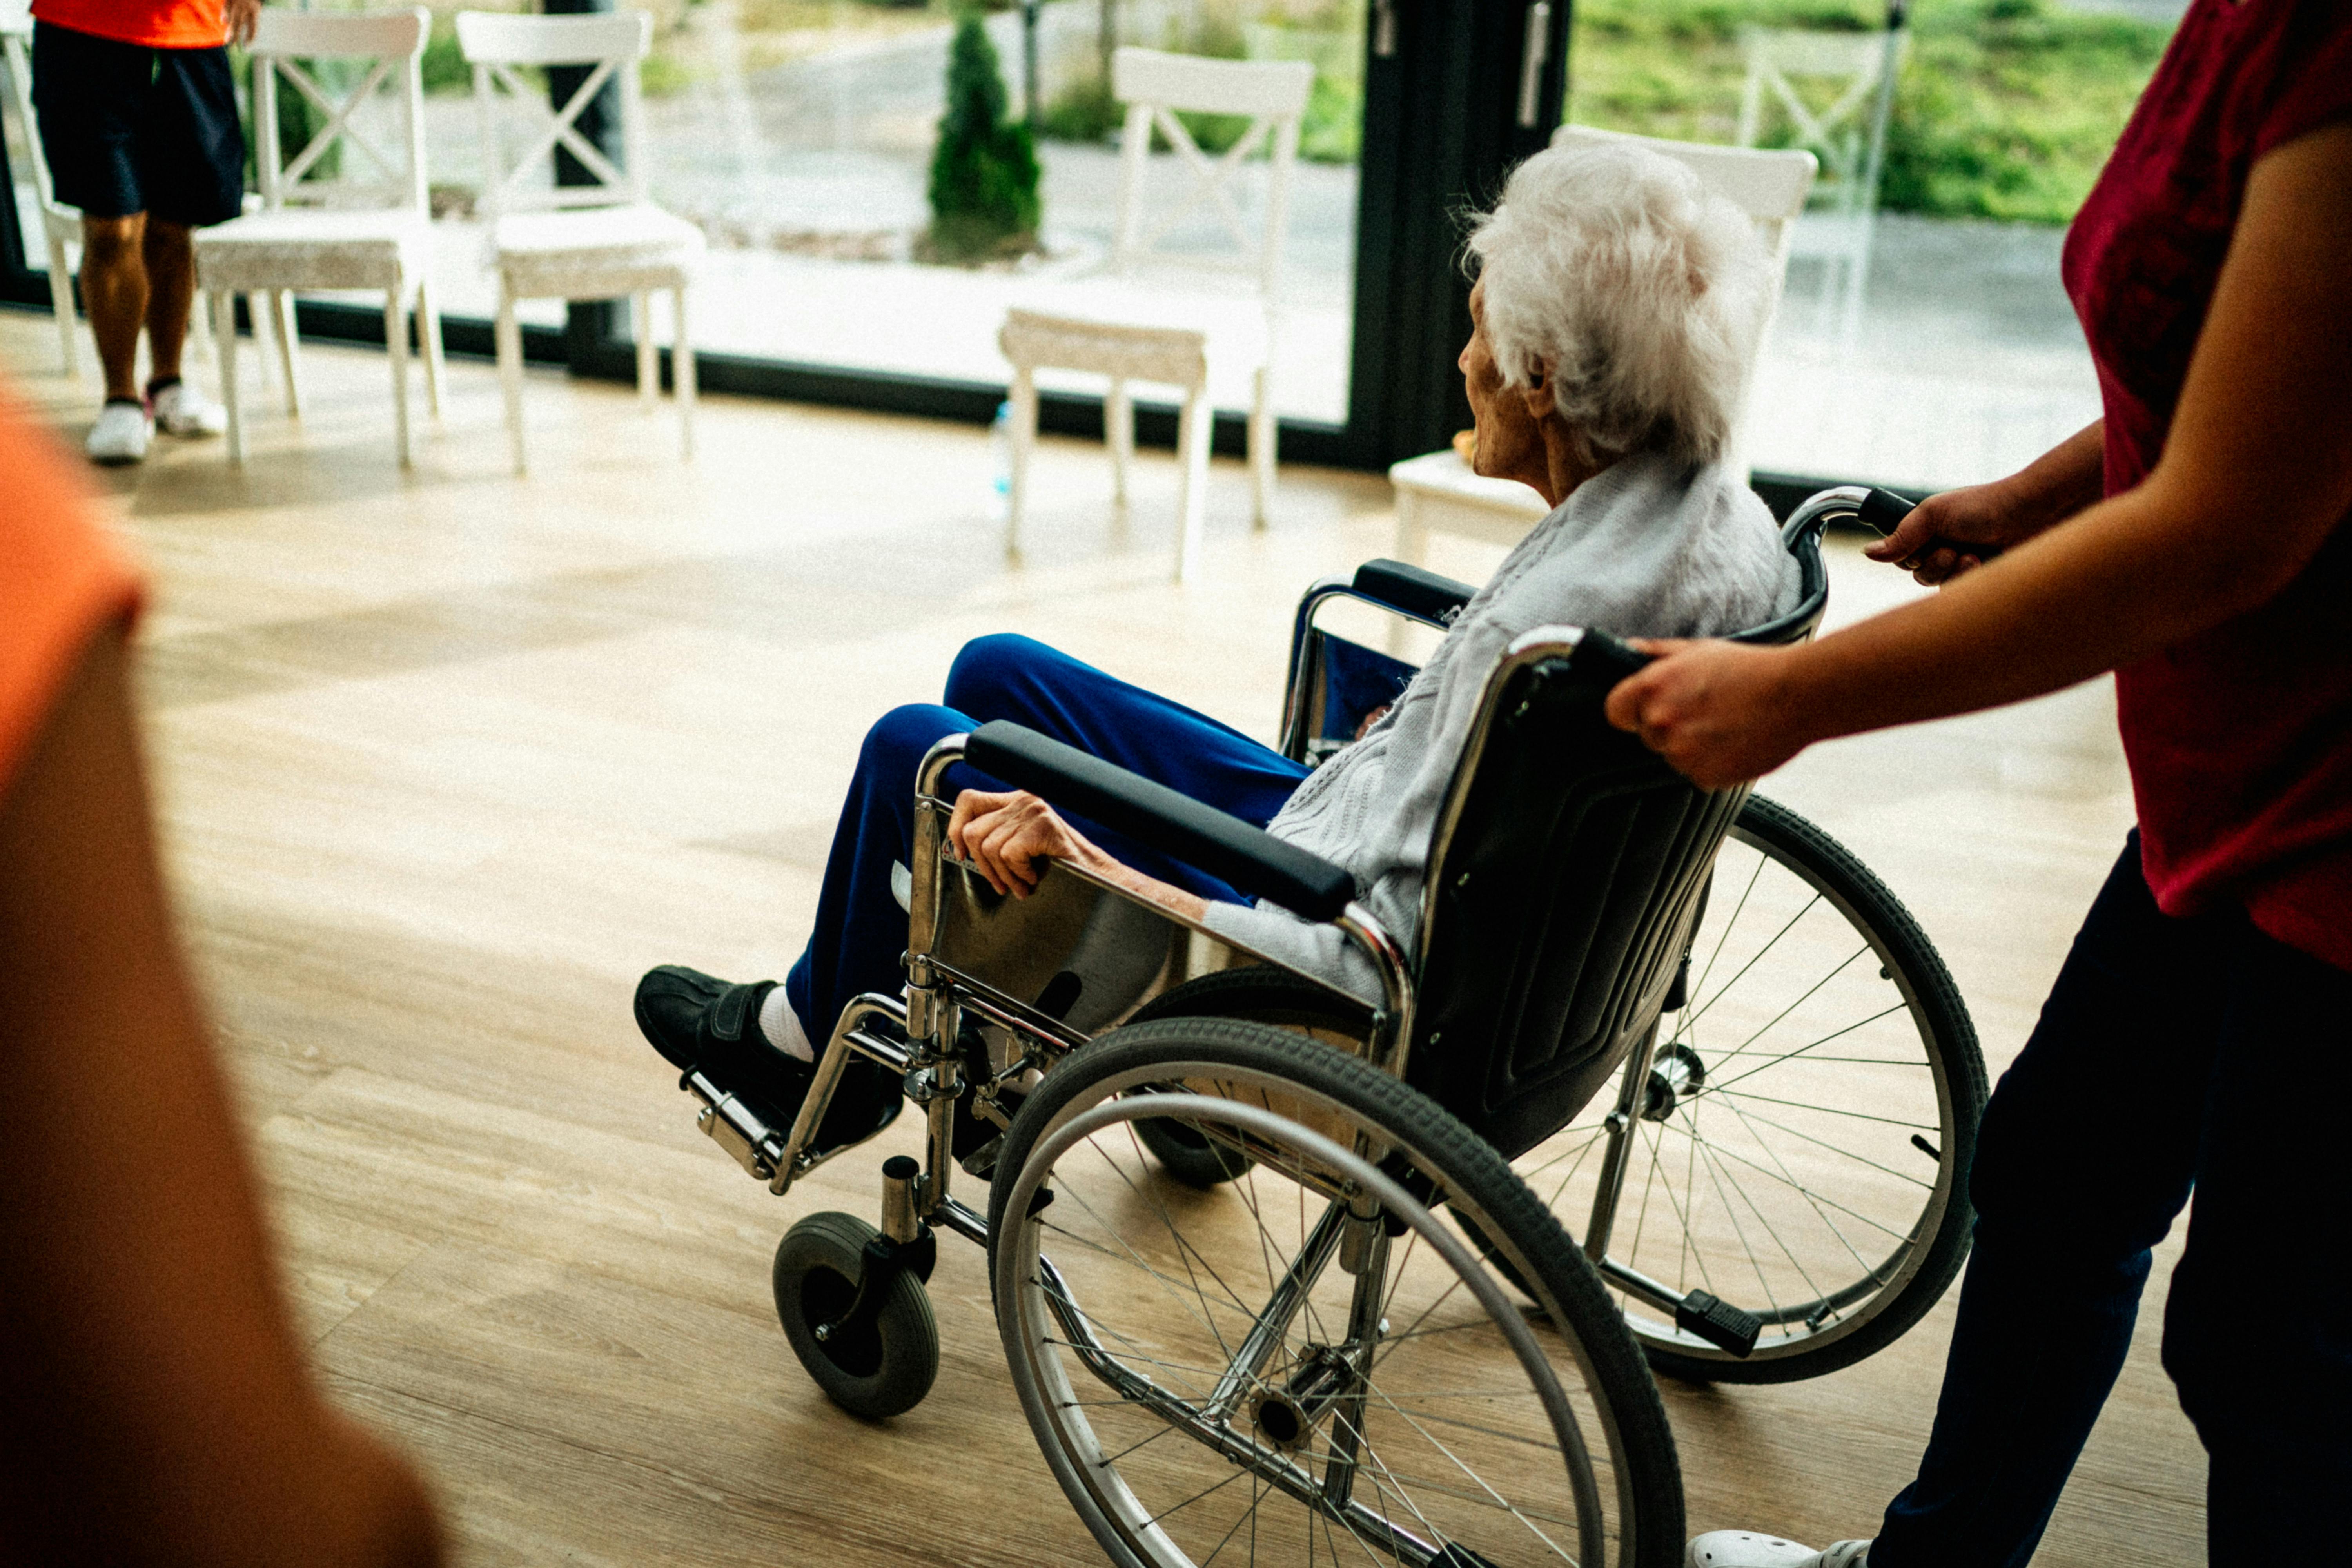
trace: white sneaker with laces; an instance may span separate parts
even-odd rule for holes
[[[103,466],[124,466],[142,461],[150,446],[152,425],[145,405],[138,401],[107,401],[87,438],[86,448],[90,459]]]
[[[183,381],[173,383],[152,392],[152,407],[156,425],[169,435],[184,437],[217,437],[226,429],[226,411],[191,384]]]
[[[1782,1538],[1745,1531],[1718,1531],[1701,1535],[1689,1542],[1685,1556],[1686,1568],[1866,1568],[1869,1540],[1847,1540],[1819,1551]]]

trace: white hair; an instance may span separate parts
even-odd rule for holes
[[[1745,362],[1754,349],[1769,284],[1769,262],[1750,220],[1733,202],[1707,191],[1688,166],[1646,148],[1628,144],[1554,148],[1531,156],[1513,172],[1496,209],[1477,219],[1467,246],[1483,280],[1483,326],[1505,385],[1523,388],[1541,364],[1549,364],[1556,413],[1595,457],[1656,448],[1691,464],[1715,461],[1727,445]]]

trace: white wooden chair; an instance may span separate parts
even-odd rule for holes
[[[442,341],[430,285],[430,241],[420,61],[429,30],[430,14],[419,7],[375,14],[316,13],[265,8],[251,45],[255,137],[262,209],[194,233],[197,285],[208,297],[219,353],[230,461],[243,462],[244,433],[232,300],[240,292],[266,301],[255,319],[273,318],[289,413],[299,415],[300,395],[293,305],[295,290],[382,290],[399,462],[413,462],[407,377],[411,306],[420,323],[429,403],[436,416],[441,408]],[[281,79],[326,116],[322,126],[290,161],[284,158],[279,135],[277,84]],[[301,62],[329,60],[364,62],[357,85],[338,98]],[[390,99],[397,145],[380,145],[362,123],[379,109],[379,97]]]
[[[1107,276],[1038,287],[1009,312],[998,341],[1012,367],[1012,463],[1006,549],[1016,550],[1037,423],[1036,374],[1045,368],[1099,374],[1109,380],[1104,412],[1117,501],[1125,504],[1133,445],[1132,382],[1174,385],[1184,393],[1179,424],[1179,538],[1174,575],[1182,581],[1202,541],[1213,411],[1209,400],[1211,367],[1248,369],[1254,384],[1247,439],[1256,525],[1265,524],[1275,486],[1276,447],[1271,382],[1277,341],[1279,276],[1300,121],[1315,74],[1310,63],[1214,60],[1126,46],[1113,58],[1113,91],[1126,106],[1118,226]],[[1237,251],[1209,259],[1172,257],[1153,247],[1204,204],[1230,233]],[[1247,115],[1252,122],[1239,142],[1213,162],[1176,118],[1179,110]],[[1267,201],[1255,238],[1226,184],[1262,148],[1268,152]],[[1192,180],[1188,199],[1170,203],[1149,191],[1149,150],[1156,126]],[[1205,267],[1239,279],[1243,291],[1227,297],[1153,285],[1158,270]]]
[[[1799,146],[1818,155],[1823,176],[1812,194],[1815,211],[1799,229],[1793,254],[1822,261],[1821,303],[1825,314],[1833,310],[1847,341],[1857,334],[1864,299],[1879,184],[1895,80],[1911,37],[1902,27],[1863,33],[1749,27],[1741,30],[1747,68],[1736,140],[1742,148],[1756,146],[1771,110],[1786,120]],[[1836,83],[1827,106],[1815,110],[1797,87],[1800,80]]]
[[[30,153],[31,169],[48,258],[47,278],[60,341],[63,367],[68,376],[79,377],[79,345],[73,288],[73,268],[68,247],[80,243],[81,218],[79,210],[58,202],[40,142],[32,95],[29,46],[33,25],[28,0],[0,0],[0,50],[4,50],[16,115]]]
[[[515,306],[521,299],[631,299],[640,396],[650,402],[658,391],[658,363],[651,321],[652,292],[668,290],[674,306],[673,367],[684,454],[692,456],[696,373],[689,330],[688,291],[707,243],[700,228],[647,200],[637,69],[650,46],[651,20],[643,11],[599,15],[533,16],[467,11],[456,16],[458,43],[473,71],[487,174],[486,207],[492,220],[489,261],[499,280],[497,347],[516,472],[525,472],[521,339]],[[623,155],[618,168],[575,124],[608,82],[617,82]],[[591,68],[562,108],[550,109],[543,89],[521,71],[551,65]],[[502,123],[515,110],[530,120],[533,138],[511,165],[506,162]],[[562,186],[551,178],[559,146],[590,174],[593,184]]]
[[[1553,147],[1637,144],[1683,163],[1696,172],[1708,189],[1734,202],[1755,224],[1771,266],[1767,301],[1746,354],[1732,437],[1724,459],[1737,474],[1748,472],[1746,413],[1760,353],[1778,310],[1797,220],[1803,211],[1818,167],[1813,153],[1803,150],[1759,150],[1685,142],[1563,124],[1551,136]],[[1506,545],[1516,542],[1548,510],[1540,496],[1524,485],[1479,478],[1452,448],[1402,460],[1389,470],[1397,499],[1395,557],[1418,563],[1431,531],[1460,533]]]

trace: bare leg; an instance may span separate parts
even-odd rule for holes
[[[189,226],[151,216],[144,230],[142,252],[148,293],[144,314],[149,344],[152,381],[165,382],[180,376],[182,351],[190,319],[194,285],[192,237]]]
[[[83,218],[84,252],[81,279],[84,299],[104,376],[108,399],[136,400],[142,398],[136,374],[138,341],[148,314],[150,297],[148,273],[142,252],[148,217],[143,212],[119,218]]]

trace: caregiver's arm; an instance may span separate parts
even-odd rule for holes
[[[1064,821],[1048,803],[1025,791],[1001,793],[965,790],[958,795],[947,830],[954,851],[979,868],[996,891],[1025,899],[1044,874],[1039,858],[1068,860],[1111,883],[1141,895],[1196,921],[1206,918],[1207,902],[1193,893],[1146,875],[1115,859]]]
[[[2352,125],[2337,124],[2278,147],[2257,163],[2160,461],[2147,480],[1963,575],[1939,594],[1801,647],[1767,649],[1719,643],[1648,643],[1664,657],[1611,692],[1608,713],[1699,784],[1715,788],[1766,773],[1817,740],[2000,705],[2062,688],[2154,653],[2267,601],[2300,574],[2352,504]]]
[[[1865,547],[1864,553],[1874,560],[1900,563],[1924,584],[1935,585],[1982,563],[2096,503],[2103,494],[2104,420],[2087,426],[2016,473],[1991,482],[1941,492],[1918,504],[1887,537]]]

